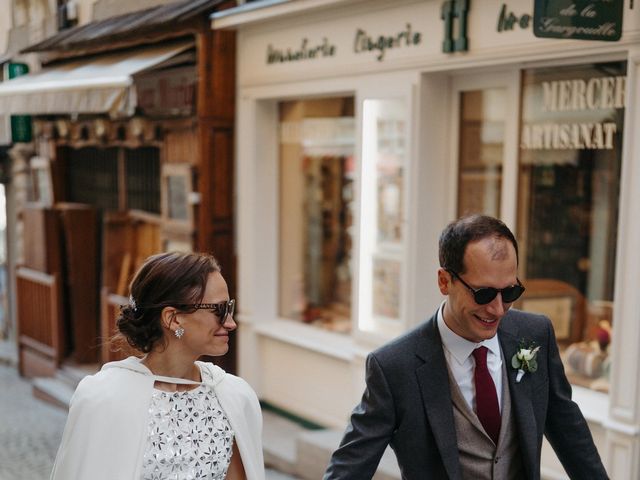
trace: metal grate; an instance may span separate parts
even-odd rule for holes
[[[118,158],[122,153],[118,147],[105,148],[87,147],[78,149],[69,149],[69,163],[68,188],[70,201],[88,204],[107,210],[119,210],[119,179]],[[126,196],[122,197],[123,205],[126,209],[134,209],[156,214],[160,214],[160,152],[158,147],[142,147],[133,149],[124,149],[124,172],[120,172],[124,177]],[[126,207],[123,203],[126,197]]]
[[[69,197],[72,202],[86,203],[101,208],[112,210],[118,209],[118,149],[114,147],[108,148],[87,147],[78,149],[69,149]]]
[[[152,213],[160,214],[160,158],[159,149],[155,147],[141,147],[143,148],[129,149],[125,150],[126,154],[126,181],[127,199],[128,209],[134,209],[141,210]]]

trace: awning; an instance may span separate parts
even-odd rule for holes
[[[36,73],[23,76],[0,83],[0,112],[7,114],[67,114],[108,113],[112,116],[133,115],[137,101],[134,85],[134,75],[157,67],[193,46],[193,41],[161,45],[80,59],[53,66]]]

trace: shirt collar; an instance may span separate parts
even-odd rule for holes
[[[477,347],[483,346],[487,347],[494,355],[500,356],[500,348],[497,334],[490,338],[479,343],[472,342],[458,335],[448,327],[444,320],[443,312],[446,301],[444,301],[439,308],[437,316],[438,327],[444,347],[448,350],[456,361],[462,365]]]

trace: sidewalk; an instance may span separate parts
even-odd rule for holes
[[[19,377],[15,368],[0,362],[0,414],[0,480],[43,480],[48,479],[62,434],[67,412],[36,399],[32,394],[30,383]]]

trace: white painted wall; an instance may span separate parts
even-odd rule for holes
[[[0,12],[4,12],[6,13],[0,16],[0,55],[1,55],[8,50],[9,31],[13,24],[13,2],[10,0],[0,0]]]

